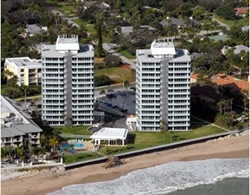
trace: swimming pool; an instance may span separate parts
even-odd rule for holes
[[[79,148],[83,148],[84,147],[84,143],[80,142],[74,142],[72,143],[75,147]]]
[[[64,143],[60,146],[59,147],[59,151],[61,151],[61,152],[66,150],[70,152],[73,152],[74,150],[74,149],[70,144],[65,142],[66,143]]]

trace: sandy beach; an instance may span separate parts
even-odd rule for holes
[[[103,168],[103,163],[94,165],[87,166],[67,171],[62,170],[55,172],[47,170],[38,171],[4,181],[1,182],[2,186],[1,190],[3,195],[12,195],[33,194],[35,195],[44,194],[58,190],[65,186],[69,185],[111,180],[127,174],[132,171],[170,162],[179,161],[201,160],[215,158],[244,158],[249,157],[249,140],[248,131],[240,135],[242,136],[213,140],[206,142],[169,150],[147,154],[123,159],[125,163],[120,166],[108,169]]]

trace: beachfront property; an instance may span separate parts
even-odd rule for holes
[[[42,131],[31,119],[31,118],[28,114],[23,112],[19,106],[15,105],[13,101],[10,99],[6,97],[1,96],[1,147],[6,146],[15,146],[13,147],[21,146],[23,145],[25,140],[27,140],[29,146],[40,146],[40,134]]]
[[[94,100],[94,49],[92,45],[79,45],[78,36],[74,35],[70,37],[63,35],[58,37],[55,45],[44,45],[41,52],[42,60],[42,120],[44,120],[50,125],[91,125],[93,122]]]
[[[128,134],[128,129],[122,128],[110,128],[104,127],[106,128],[103,128],[91,135],[90,137],[92,140],[94,144],[94,145],[98,146],[103,145],[107,145],[111,146],[113,145],[115,146],[120,145],[124,146],[126,143],[127,136]]]
[[[9,71],[9,72],[13,73],[13,75],[17,76],[17,83],[19,86],[23,85],[27,86],[32,85],[36,85],[41,84],[41,71],[42,65],[41,60],[31,59],[28,57],[16,57],[14,58],[6,58],[5,60],[4,69]],[[8,76],[7,79],[13,78],[12,77],[12,76]]]
[[[190,80],[191,58],[187,50],[183,49],[175,49],[173,39],[169,38],[155,40],[153,41],[150,49],[141,49],[136,51],[136,56],[137,60],[136,65],[136,107],[137,127],[139,131],[158,131],[161,129],[161,125],[165,123],[166,129],[171,130],[185,131],[189,129],[190,123]]]

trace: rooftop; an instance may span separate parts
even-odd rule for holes
[[[220,40],[225,41],[229,39],[228,36],[229,35],[216,35],[212,36],[208,36],[210,37],[208,38],[216,42]]]
[[[167,39],[158,39],[153,41],[151,45],[151,49],[152,55],[175,55],[176,53],[173,41],[173,39],[165,38]]]
[[[238,8],[235,8],[235,15],[239,16],[237,15],[243,15],[247,13],[249,9],[248,7],[242,7]]]
[[[69,38],[63,35],[57,37],[56,45],[43,45],[42,48],[42,57],[64,57],[66,52],[69,52],[69,54],[74,55],[78,57],[89,57],[93,58],[94,56],[94,49],[92,45],[79,45],[78,41],[78,37],[75,35],[73,35],[70,37]]]
[[[145,62],[150,63],[150,62],[154,63],[157,62],[161,62],[163,57],[165,57],[169,58],[170,62],[184,62],[191,61],[191,58],[188,51],[185,49],[175,49],[174,45],[173,40],[172,38],[167,38],[163,39],[160,39],[153,41],[151,45],[151,49],[140,49],[136,51],[137,60],[141,62]]]
[[[233,52],[235,53],[233,54],[238,54],[242,51],[250,52],[249,51],[249,47],[242,45],[237,45],[233,47],[235,48]]]
[[[13,137],[23,135],[27,133],[33,133],[42,132],[42,128],[41,130],[33,121],[27,119],[26,116],[28,114],[24,115],[23,116],[23,112],[17,109],[19,107],[12,104],[14,103],[7,98],[2,96],[1,97],[1,123],[2,121],[1,127],[1,136],[2,138],[9,137]]]
[[[95,132],[92,136],[91,134],[90,138],[94,139],[98,139],[107,140],[105,139],[112,140],[116,140],[118,139],[125,140],[127,136],[128,132],[128,130],[124,128],[105,128],[107,127],[103,128],[97,132]]]
[[[41,29],[38,25],[34,24],[30,24],[32,25],[26,25],[25,31],[26,33],[35,34],[40,34],[38,33],[42,32],[42,27]]]
[[[10,64],[14,64],[19,67],[22,68],[20,67],[25,68],[23,67],[32,68],[41,68],[42,66],[41,60],[31,59],[28,57],[17,57],[15,58],[7,58],[5,59],[5,63]]]
[[[212,79],[212,81],[218,85],[229,85],[234,87],[238,87],[239,89],[249,91],[249,85],[248,81],[243,80],[224,74],[219,74],[215,75]]]
[[[79,47],[78,36],[74,35],[70,36],[72,37],[68,37],[65,35],[59,35],[56,42],[56,50],[59,51],[78,51],[79,49]]]

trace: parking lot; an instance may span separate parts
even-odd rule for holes
[[[113,90],[106,93],[106,94],[101,97],[97,98],[98,101],[102,102],[108,107],[112,109],[121,111],[125,116],[126,117],[116,117],[115,115],[111,115],[106,113],[105,114],[107,117],[106,118],[110,117],[110,120],[107,120],[107,123],[105,123],[105,126],[108,127],[127,128],[126,123],[126,118],[132,114],[135,114],[135,91],[129,90]]]

